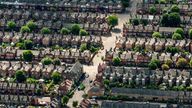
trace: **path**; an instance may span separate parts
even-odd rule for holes
[[[86,87],[85,90],[86,94],[87,92],[91,87],[91,84],[89,82],[90,80],[94,80],[97,73],[97,67],[100,63],[104,62],[100,59],[105,55],[105,50],[110,50],[108,49],[113,48],[115,47],[116,35],[117,37],[121,36],[122,31],[123,27],[123,24],[127,21],[128,21],[129,16],[127,15],[129,14],[117,14],[119,19],[119,23],[116,27],[115,29],[119,31],[117,32],[112,32],[111,36],[107,37],[102,37],[102,38],[104,49],[99,51],[99,53],[94,57],[93,61],[93,65],[91,66],[84,65],[84,69],[85,73],[89,75],[89,77],[84,80],[83,83]],[[83,99],[82,96],[84,93],[84,91],[80,91],[76,90],[75,93],[71,99],[69,100],[68,105],[71,108],[72,108],[72,105],[73,101],[78,101],[79,104]],[[134,11],[132,12],[136,12],[136,4],[141,0],[132,0],[132,4],[129,10]]]

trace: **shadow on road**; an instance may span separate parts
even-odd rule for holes
[[[117,33],[121,33],[121,29],[117,28],[115,28],[111,30],[113,31],[111,32]]]

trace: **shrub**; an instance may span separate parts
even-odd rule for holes
[[[25,50],[26,48],[28,50],[33,48],[33,42],[30,40],[25,40],[24,43]]]
[[[88,34],[88,32],[86,30],[82,29],[80,29],[79,35],[82,36],[87,36]]]
[[[24,71],[18,70],[17,72],[16,70],[15,78],[17,82],[21,83],[26,81],[26,76]]]
[[[30,33],[30,28],[27,26],[22,26],[20,30],[21,33]]]
[[[177,5],[173,5],[171,8],[171,12],[175,12],[179,13],[180,11],[179,7]]]
[[[25,51],[23,53],[23,59],[28,62],[32,61],[33,57],[33,53],[29,50]]]
[[[186,59],[184,58],[179,58],[177,62],[176,61],[176,66],[179,68],[184,68],[189,65],[188,64],[188,63]]]
[[[69,29],[65,28],[62,28],[60,32],[62,35],[68,35],[70,33]]]
[[[114,58],[113,57],[113,61],[114,65],[117,65],[115,66],[120,65],[121,61],[122,60],[118,57]]]
[[[29,21],[29,23],[28,21],[26,25],[30,30],[31,32],[35,30],[36,28],[37,30],[37,24],[35,22],[31,21]]]
[[[41,33],[44,34],[50,34],[51,32],[51,30],[49,28],[45,27],[44,26],[41,30]]]
[[[184,30],[181,28],[177,28],[175,32],[176,33],[180,34],[183,38],[184,35]]]
[[[155,6],[153,6],[149,8],[149,13],[152,14],[156,14],[157,10]]]
[[[76,24],[72,25],[71,29],[71,33],[75,35],[79,35],[80,29],[81,29],[80,25]]]
[[[172,35],[172,39],[177,40],[182,40],[183,38],[179,33],[175,33]]]
[[[162,35],[158,32],[154,32],[152,35],[153,38],[162,38]]]
[[[163,64],[161,68],[163,69],[161,70],[169,70],[169,66],[167,64]]]
[[[47,57],[45,58],[44,58],[41,60],[42,64],[47,65],[53,64],[52,63],[52,59],[48,57]]]
[[[113,14],[113,15],[108,16],[107,19],[108,24],[112,27],[116,26],[117,24],[118,26],[118,17],[117,16]]]
[[[190,29],[188,34],[190,39],[192,39],[192,29]]]
[[[56,58],[53,60],[53,64],[56,65],[61,65],[61,63],[60,59]]]

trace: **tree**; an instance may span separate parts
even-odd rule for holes
[[[188,34],[190,39],[192,39],[192,29],[190,29]]]
[[[181,22],[180,15],[179,14],[174,12],[175,13],[170,13],[168,17],[169,24],[171,27],[175,27],[179,26]]]
[[[189,63],[190,68],[192,68],[192,58]]]
[[[183,38],[179,33],[175,33],[172,35],[172,39],[177,40],[182,40]]]
[[[80,25],[76,24],[72,25],[71,29],[71,33],[75,35],[79,35],[79,32],[81,28]]]
[[[169,70],[169,66],[167,64],[163,64],[161,68],[163,69],[161,70]]]
[[[79,35],[82,36],[87,36],[88,34],[88,32],[86,30],[82,29],[80,29]]]
[[[53,64],[52,63],[52,59],[48,57],[46,57],[41,60],[42,64],[47,65]]]
[[[186,59],[184,58],[179,58],[177,62],[176,61],[176,66],[179,68],[184,68],[189,65],[188,64],[188,63]]]
[[[33,53],[29,50],[25,51],[23,53],[23,59],[28,62],[31,62],[33,58]]]
[[[139,19],[136,18],[132,20],[131,23],[136,26],[139,25]]]
[[[68,102],[69,100],[69,97],[67,96],[63,96],[62,99],[62,103],[64,107]]]
[[[116,58],[113,58],[113,62],[115,66],[116,66],[120,65],[121,61],[122,60],[118,57],[114,57]]]
[[[31,30],[30,29],[28,26],[22,26],[20,30],[21,33],[30,33]]]
[[[184,30],[181,28],[177,28],[175,31],[175,33],[177,33],[181,35],[183,38],[184,34]]]
[[[86,49],[87,51],[87,44],[85,43],[83,44],[81,44],[80,49],[81,52],[85,51]]]
[[[148,67],[152,70],[154,70],[158,68],[157,64],[153,62],[150,62],[148,65]]]
[[[156,59],[152,59],[148,65],[149,68],[153,70],[158,69],[156,68],[160,67],[160,61]]]
[[[31,32],[35,30],[36,28],[37,30],[37,24],[35,22],[31,21],[29,21],[29,23],[28,21],[26,25],[30,30]]]
[[[16,70],[15,78],[17,82],[21,83],[26,81],[26,76],[24,71],[18,70],[17,72]]]
[[[51,30],[49,28],[45,27],[44,26],[41,30],[41,33],[44,34],[50,34],[51,32]]]
[[[168,19],[169,15],[170,14],[166,13],[162,15],[161,22],[162,26],[166,26],[165,27],[169,26],[169,22]]]
[[[57,84],[61,81],[62,77],[60,73],[58,72],[53,72],[51,76],[52,80],[54,84]]]
[[[171,12],[175,12],[179,13],[180,11],[179,7],[177,5],[173,5],[171,8]]]
[[[61,65],[61,63],[60,59],[56,58],[53,60],[53,64],[56,65]]]
[[[62,35],[68,35],[70,33],[69,29],[65,28],[62,28],[60,32]]]
[[[131,0],[121,0],[122,6],[125,8],[129,6],[129,1]]]
[[[33,48],[33,42],[30,40],[25,40],[24,43],[25,50],[26,48],[28,50]]]
[[[16,27],[16,23],[12,21],[8,21],[7,26],[10,30],[12,30]]]
[[[77,108],[76,107],[78,106],[78,101],[73,101],[73,105],[72,103],[73,107]]]
[[[173,61],[170,59],[169,59],[165,61],[165,65],[166,63],[170,68],[173,64]]]
[[[108,16],[107,19],[108,24],[112,27],[116,27],[114,26],[118,25],[118,17],[117,16],[113,14],[113,15]]]
[[[154,32],[152,35],[153,38],[162,38],[162,35],[158,32]]]
[[[157,10],[155,6],[153,6],[149,8],[149,13],[152,14],[156,14]]]

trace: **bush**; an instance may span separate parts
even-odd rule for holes
[[[173,64],[173,61],[170,59],[169,59],[165,61],[165,65],[166,63],[170,68]]]
[[[79,35],[80,29],[81,29],[80,25],[76,24],[72,25],[71,29],[71,33],[75,35]]]
[[[171,14],[166,13],[162,15],[162,17],[161,22],[162,26],[171,27],[175,27],[180,26],[181,21],[180,16],[179,14],[174,12],[175,13],[169,13]]]
[[[62,35],[68,35],[70,33],[69,29],[65,28],[62,28],[60,32]]]
[[[22,26],[20,30],[21,33],[30,33],[30,28],[27,26]]]
[[[80,52],[85,52],[83,51],[87,50],[87,44],[83,43],[85,44],[81,44],[80,48]]]
[[[61,101],[63,106],[67,104],[69,100],[69,97],[65,96],[63,96]]]
[[[190,29],[188,34],[190,39],[192,39],[192,29]]]
[[[28,50],[33,48],[33,42],[30,40],[25,40],[24,43],[25,50],[26,48]]]
[[[8,28],[12,30],[16,27],[16,23],[12,21],[8,21],[7,26]]]
[[[176,33],[180,34],[183,38],[184,35],[184,30],[181,28],[177,28],[175,32]]]
[[[18,70],[17,72],[16,70],[15,78],[17,82],[22,83],[26,81],[26,76],[24,71]]]
[[[82,36],[87,36],[88,34],[88,32],[86,30],[82,29],[80,29],[79,35]]]
[[[180,52],[180,49],[176,47],[170,47],[172,46],[168,47],[164,50],[167,52],[171,53],[173,55]]]
[[[94,53],[98,51],[99,49],[100,48],[96,48],[93,46],[92,45],[90,49],[91,53]]]
[[[139,19],[133,19],[131,22],[132,24],[136,26],[139,25]]]
[[[183,38],[179,33],[175,33],[172,35],[172,39],[177,40],[182,40]]]
[[[149,69],[154,70],[158,68],[157,64],[153,62],[150,62],[148,65]]]
[[[157,10],[155,6],[153,6],[149,8],[149,13],[152,14],[156,14]]]
[[[44,58],[41,60],[42,64],[47,65],[53,64],[52,63],[52,59],[48,57],[47,57],[45,58]]]
[[[154,32],[152,35],[153,38],[162,38],[162,35],[158,32]]]
[[[179,68],[184,68],[189,65],[188,64],[188,63],[186,59],[184,58],[179,58],[177,62],[176,61],[176,66]]]
[[[171,12],[175,12],[179,13],[180,11],[179,7],[177,5],[173,5],[171,8]]]
[[[116,66],[120,65],[121,61],[122,60],[118,57],[114,58],[113,57],[113,62],[115,66]]]
[[[78,105],[78,101],[73,101],[73,102],[72,106],[76,108]]]
[[[29,23],[28,21],[26,25],[30,30],[31,32],[35,30],[36,28],[37,30],[37,24],[35,22],[31,21],[29,21]]]
[[[161,68],[163,69],[161,70],[169,70],[169,66],[167,64],[163,64]]]
[[[61,80],[62,78],[61,73],[57,72],[53,72],[51,76],[52,79],[54,84],[58,84]]]
[[[192,58],[189,63],[190,68],[192,68]]]
[[[44,34],[50,34],[51,32],[51,30],[49,28],[45,27],[44,26],[41,30],[41,33]]]
[[[118,17],[115,15],[111,15],[107,17],[107,21],[110,26],[113,27],[117,25],[118,25]]]
[[[53,64],[56,65],[61,65],[61,63],[60,59],[56,58],[53,60]]]
[[[31,62],[33,58],[33,53],[29,50],[25,51],[23,53],[23,59],[28,62]]]

